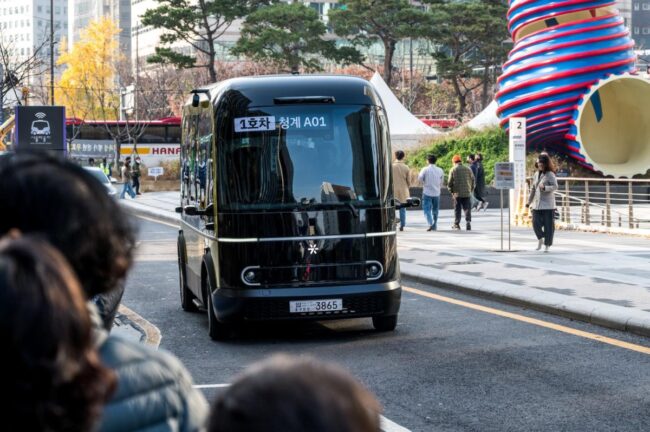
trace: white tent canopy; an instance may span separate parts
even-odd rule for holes
[[[433,129],[425,124],[408,111],[400,102],[379,74],[376,72],[370,81],[373,85],[381,98],[387,113],[392,143],[394,148],[404,148],[415,147],[422,140],[442,133]]]
[[[479,130],[499,125],[499,119],[497,115],[497,110],[498,106],[496,101],[494,99],[485,109],[466,124],[468,128]]]

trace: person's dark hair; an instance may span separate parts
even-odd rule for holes
[[[89,161],[89,165],[93,166],[95,163],[95,162],[94,158],[89,158],[88,163]]]
[[[397,160],[402,160],[405,156],[405,155],[404,151],[400,150],[398,150],[395,152],[395,156]]]
[[[469,154],[468,156],[468,160],[472,162],[474,162],[476,160],[476,156],[473,154]]]
[[[477,160],[482,162],[483,161],[483,157],[481,153],[475,153],[477,154],[475,156]]]
[[[431,154],[429,154],[428,156],[427,154],[427,159],[428,163],[433,164],[435,164],[437,160],[437,157],[435,155]]]
[[[548,172],[550,171],[554,173],[556,172],[556,168],[555,165],[550,157],[547,153],[543,152],[538,156],[536,164],[537,164],[539,169],[539,163],[543,164],[544,168],[541,170],[544,172]]]
[[[43,241],[23,237],[0,240],[0,338],[3,344],[3,353],[0,357],[0,368],[3,372],[3,390],[9,397],[3,401],[3,422],[27,431],[94,431],[102,409],[114,390],[116,381],[114,373],[102,365],[94,346],[91,322],[82,290],[73,272],[60,253]]]
[[[25,154],[14,156],[0,168],[0,200],[3,210],[0,214],[0,236],[13,229],[26,233],[40,234],[64,255],[76,273],[88,297],[112,291],[122,282],[132,263],[135,244],[134,228],[117,202],[106,193],[105,187],[86,170],[70,162],[41,155]]]
[[[254,432],[269,431],[300,432],[304,431],[317,432],[379,432],[380,428],[379,416],[381,408],[374,396],[346,372],[334,365],[323,363],[311,358],[296,358],[280,355],[252,366],[229,388],[217,398],[213,405],[208,430],[210,432]]]

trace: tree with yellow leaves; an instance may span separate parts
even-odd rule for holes
[[[57,94],[56,99],[66,106],[67,113],[80,119],[111,120],[116,120],[119,115],[119,93],[116,89],[115,77],[120,56],[119,52],[118,37],[120,30],[110,18],[102,18],[96,21],[91,21],[87,27],[80,31],[79,41],[68,50],[64,40],[61,44],[61,52],[57,63],[66,67],[56,87]]]

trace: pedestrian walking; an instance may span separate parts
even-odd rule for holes
[[[102,171],[109,179],[110,181],[111,176],[111,172],[109,163],[107,162],[107,158],[103,158],[101,163],[100,163],[99,167]]]
[[[61,251],[75,271],[84,292],[92,322],[92,337],[102,363],[113,371],[117,379],[116,392],[104,407],[98,426],[94,430],[101,432],[130,432],[141,431],[198,432],[204,430],[208,412],[208,405],[201,393],[192,387],[192,378],[179,360],[169,353],[149,347],[141,343],[109,334],[106,329],[106,319],[112,320],[123,291],[124,282],[132,265],[135,246],[135,229],[119,204],[106,193],[103,186],[86,170],[67,161],[54,159],[43,155],[14,155],[8,163],[0,159],[0,201],[5,211],[0,212],[0,236],[13,230],[37,234]]]
[[[392,166],[394,194],[395,199],[401,203],[404,204],[410,196],[410,169],[404,162],[405,153],[403,151],[399,150],[395,152],[395,159]],[[406,207],[399,208],[400,229],[398,230],[403,231],[406,224]]]
[[[466,161],[468,163],[468,167],[471,169],[474,176],[476,179],[477,173],[477,167],[476,158],[474,154],[469,154]],[[474,190],[472,194],[470,197],[470,202],[472,210],[475,210],[479,207],[480,203],[476,198]]]
[[[471,230],[471,196],[475,186],[475,179],[471,169],[463,165],[460,155],[456,154],[452,159],[454,166],[450,172],[448,180],[448,188],[454,201],[454,223],[451,229],[460,230],[461,208],[465,214],[466,230]]]
[[[43,240],[13,234],[0,241],[0,333],[3,345],[3,352],[0,363],[3,372],[3,390],[7,396],[2,403],[3,422],[8,430],[62,432],[67,431],[94,432],[103,407],[113,393],[116,383],[115,374],[100,362],[92,336],[91,321],[80,284],[69,265],[59,252]]]
[[[95,167],[95,162],[94,158],[89,158],[88,161],[88,166],[91,167]]]
[[[132,177],[133,189],[136,195],[141,195],[140,190],[141,165],[141,160],[139,156],[135,158],[134,163],[132,169]]]
[[[544,252],[548,252],[553,243],[555,227],[554,214],[556,207],[555,197],[554,193],[558,188],[557,179],[555,173],[555,167],[551,159],[547,153],[540,153],[535,164],[537,169],[532,180],[528,201],[526,206],[532,210],[533,228],[538,241],[536,250],[540,250],[543,244],[545,248]]]
[[[380,432],[380,406],[376,398],[348,373],[336,365],[325,363],[309,357],[291,357],[284,355],[276,355],[249,368],[227,389],[218,396],[212,408],[208,432],[262,432],[271,431],[294,432],[313,431],[330,432]]]
[[[485,171],[483,165],[483,158],[481,153],[474,154],[474,160],[475,172],[473,168],[472,170],[475,177],[475,181],[474,196],[477,201],[476,209],[477,211],[482,210],[486,211],[490,203],[484,199],[485,189]]]
[[[131,158],[127,157],[121,169],[121,178],[123,182],[123,189],[120,196],[120,199],[124,199],[127,192],[131,198],[134,199],[136,195],[132,187],[132,179]]]
[[[419,181],[423,184],[422,206],[428,225],[427,231],[433,231],[437,230],[437,223],[439,211],[440,197],[444,174],[443,170],[436,165],[437,158],[434,154],[427,155],[428,166],[422,169],[418,176]]]

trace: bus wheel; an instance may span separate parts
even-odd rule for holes
[[[208,290],[207,291],[207,301],[208,327],[208,332],[211,339],[216,341],[227,340],[230,336],[231,330],[229,325],[219,322],[215,314],[213,306],[212,297],[211,293],[212,293],[210,278],[206,277],[207,281],[206,281]]]
[[[178,256],[179,278],[179,286],[180,292],[181,306],[184,311],[191,312],[195,312],[198,310],[196,306],[193,301],[195,297],[192,293],[187,285],[186,272],[186,267],[183,261],[182,257],[184,256],[182,248],[180,239],[179,238],[178,247]]]
[[[391,316],[378,316],[372,317],[372,321],[374,328],[378,331],[382,331],[382,332],[395,330],[397,323],[397,315],[393,315]]]

